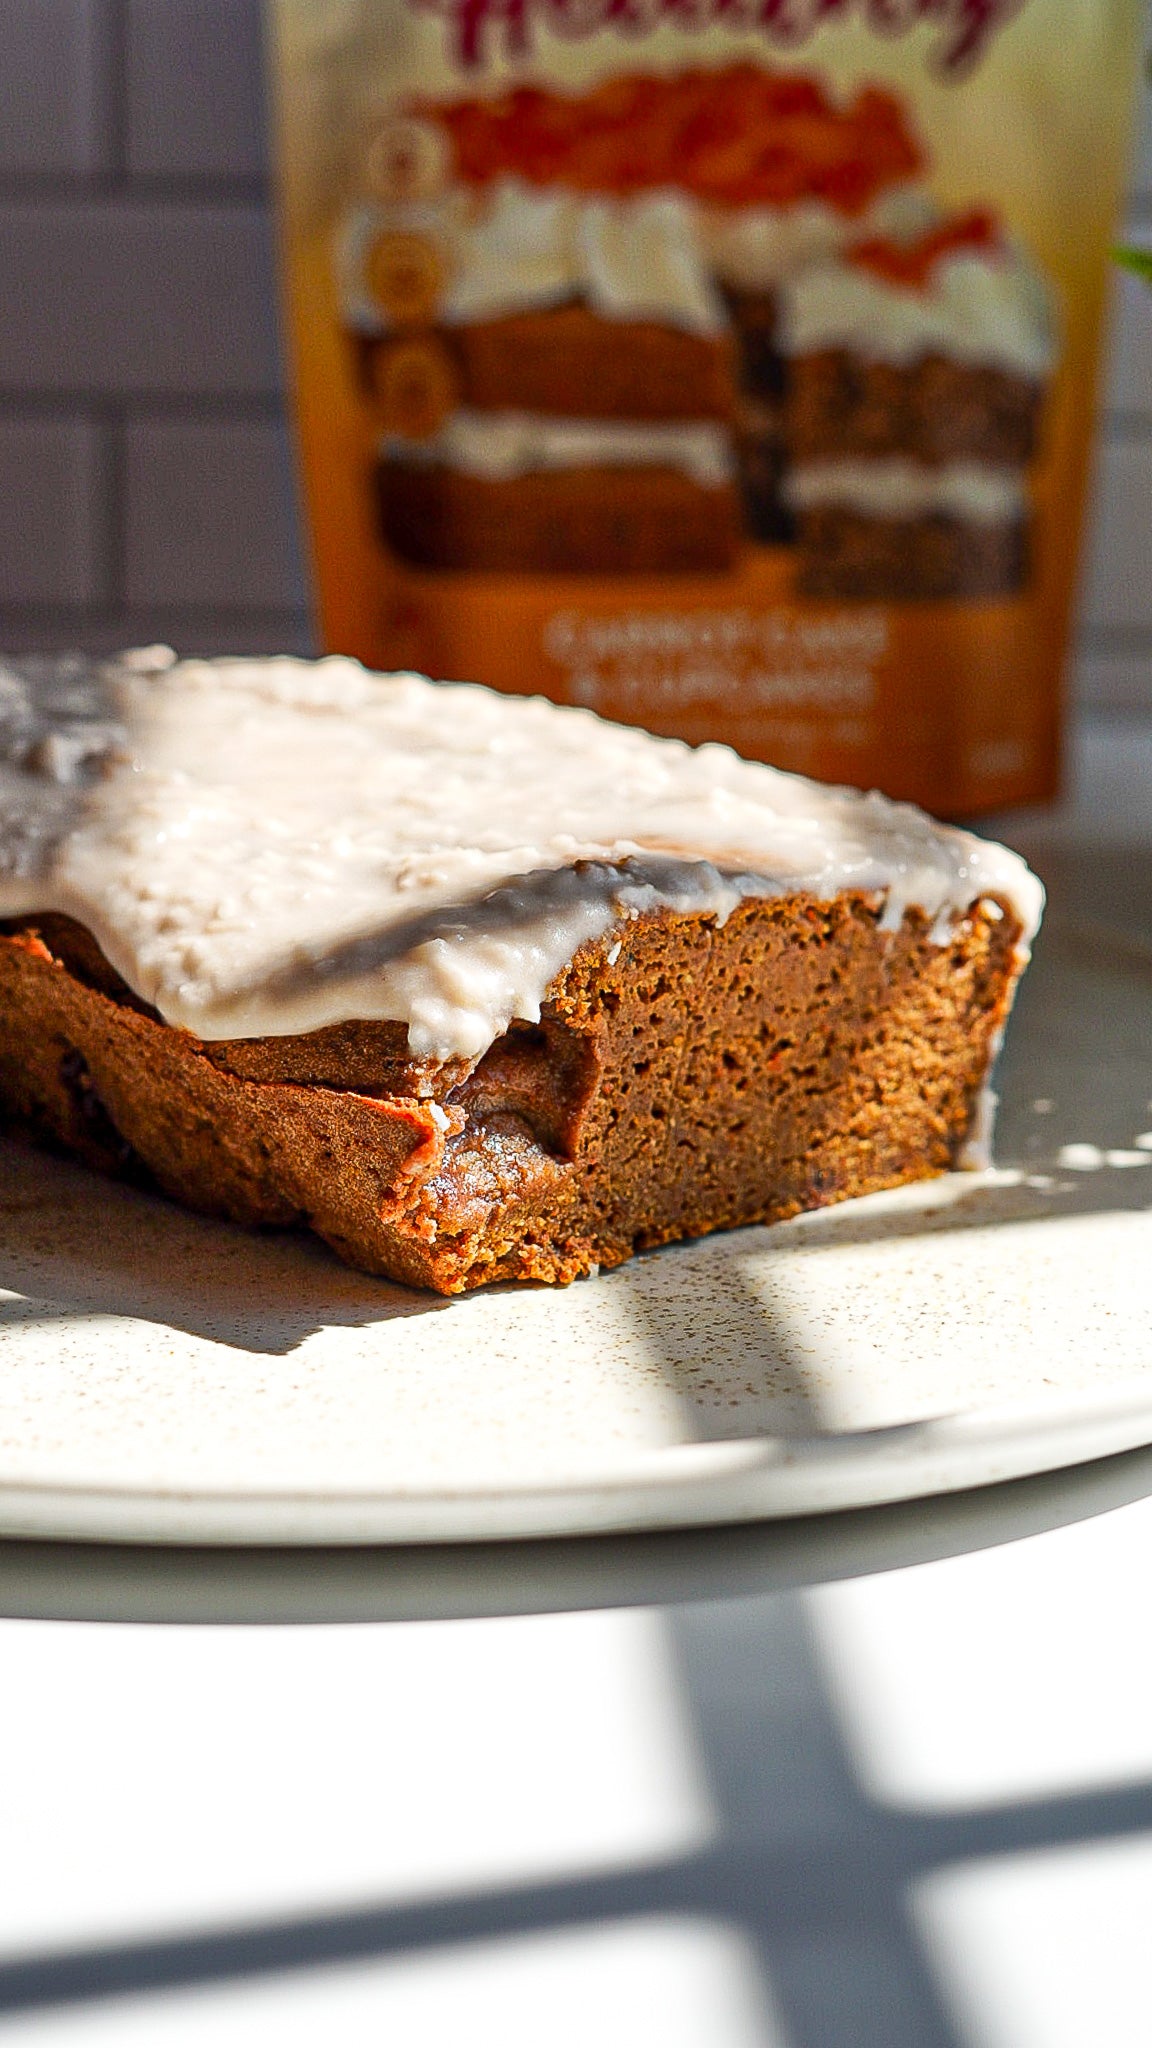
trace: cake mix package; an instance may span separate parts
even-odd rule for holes
[[[280,193],[298,428],[324,643],[380,667],[409,667],[547,696],[694,741],[717,739],[781,766],[963,812],[1050,795],[1056,786],[1061,675],[1074,605],[1110,238],[1127,155],[1141,0],[269,0],[278,108]]]

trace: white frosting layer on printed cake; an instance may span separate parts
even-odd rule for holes
[[[818,201],[804,201],[788,206],[714,207],[705,214],[704,232],[709,260],[717,276],[734,289],[750,292],[769,292],[785,278],[810,263],[838,255],[859,225],[828,205]]]
[[[640,911],[664,905],[726,918],[744,896],[806,891],[825,901],[849,889],[882,898],[884,928],[896,929],[909,905],[921,906],[943,941],[954,918],[983,896],[1010,903],[1030,936],[1041,912],[1041,886],[1015,854],[875,795],[822,787],[708,746],[698,749],[599,721],[592,713],[409,676],[377,677],[347,659],[177,662],[163,649],[99,667],[28,662],[0,669],[0,915],[59,910],[86,924],[123,978],[169,1022],[208,1038],[294,1033],[353,1018],[403,1020],[417,1054],[479,1055],[516,1018],[535,1020],[549,984],[585,941],[602,938]]]
[[[703,422],[638,423],[607,420],[583,420],[521,413],[483,412],[460,409],[433,435],[421,441],[386,436],[381,453],[410,467],[442,467],[489,481],[510,481],[534,473],[580,469],[673,469],[703,488],[723,488],[734,480],[734,464],[729,436],[722,427]]]
[[[881,195],[865,213],[857,217],[818,199],[803,199],[786,205],[710,206],[703,209],[702,231],[709,262],[718,279],[739,292],[766,293],[813,265],[835,259],[858,240],[881,234],[907,240],[924,231],[939,217],[932,201],[919,187],[903,185]]]
[[[801,464],[786,478],[784,498],[796,512],[835,507],[882,519],[900,520],[940,514],[975,524],[997,525],[1023,519],[1028,505],[1024,482],[1018,470],[971,462],[955,462],[935,468],[900,457],[886,458],[832,458]]]
[[[346,313],[352,325],[366,332],[382,331],[387,324],[365,281],[369,254],[378,235],[389,230],[426,236],[439,250],[445,279],[439,315],[448,325],[476,324],[578,301],[607,321],[650,321],[709,337],[724,331],[725,314],[708,270],[696,206],[687,196],[661,189],[628,199],[581,195],[558,187],[539,189],[507,176],[479,197],[454,188],[439,200],[401,208],[361,207],[343,228],[338,253]]]
[[[744,291],[766,292],[813,266],[833,259],[863,236],[891,233],[899,237],[923,230],[937,215],[918,188],[902,187],[883,196],[859,219],[817,199],[772,206],[704,206],[683,192],[662,188],[628,198],[579,194],[562,186],[538,187],[506,175],[479,196],[456,186],[436,197],[391,207],[365,202],[350,215],[339,232],[337,259],[345,316],[353,327],[369,333],[383,331],[388,322],[367,284],[368,258],[378,236],[390,231],[426,238],[439,252],[445,279],[440,315],[449,326],[477,323],[579,301],[607,320],[648,320],[704,335],[718,335],[727,325],[716,282]]]
[[[1020,250],[957,251],[939,261],[924,288],[905,288],[849,261],[829,261],[807,269],[787,282],[781,292],[780,341],[784,354],[795,357],[831,350],[847,350],[865,359],[906,366],[934,354],[968,365],[993,367],[1039,381],[1051,373],[1057,353],[1057,329],[1050,290],[1039,272]]]

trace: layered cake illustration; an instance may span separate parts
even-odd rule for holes
[[[747,529],[753,538],[768,543],[791,539],[792,521],[782,488],[787,453],[784,435],[785,362],[780,347],[780,294],[789,279],[898,219],[925,161],[899,101],[888,92],[868,86],[840,105],[821,81],[795,74],[769,74],[742,65],[713,75],[707,97],[712,146],[696,169],[709,265],[732,319],[738,359],[737,448]]]
[[[382,423],[377,475],[383,531],[394,552],[422,566],[450,569],[598,572],[721,570],[733,564],[740,539],[740,509],[734,450],[735,347],[726,307],[709,269],[696,210],[687,194],[669,188],[581,189],[578,150],[596,136],[576,115],[581,103],[518,92],[486,109],[468,102],[411,118],[396,129],[411,133],[409,167],[390,165],[394,190],[406,175],[417,190],[355,216],[343,248],[363,380]],[[557,107],[569,116],[570,141],[549,184],[538,183],[537,127]],[[454,174],[439,176],[445,148]]]
[[[406,104],[378,125],[367,157],[366,192],[341,223],[338,256],[343,312],[374,437],[372,463],[381,535],[398,558],[425,569],[630,574],[726,571],[745,542],[797,546],[797,584],[806,595],[872,598],[986,596],[1019,586],[1027,560],[1027,471],[1055,346],[1046,284],[984,211],[943,221],[925,189],[925,157],[896,96],[868,85],[840,102],[815,78],[739,64],[671,76],[625,75],[578,95],[525,86],[486,97]]]
[[[1056,335],[1048,287],[1028,258],[1004,236],[993,216],[981,210],[935,224],[911,240],[873,238],[790,279],[781,296],[781,345],[787,360],[785,496],[796,518],[799,588],[806,594],[860,599],[990,597],[1019,589],[1027,573],[1029,520],[1026,471],[1035,454],[1043,392],[1055,359]]]

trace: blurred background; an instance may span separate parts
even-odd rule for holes
[[[0,640],[6,647],[114,646],[162,638],[195,652],[308,648],[307,596],[294,504],[279,344],[263,86],[260,0],[0,0],[0,271],[7,284],[0,330]]]
[[[9,288],[0,330],[0,643],[8,647],[117,646],[163,638],[190,652],[310,650],[307,582],[296,514],[277,322],[259,0],[0,0],[0,268]],[[1073,689],[1092,733],[1152,716],[1152,298],[1138,282],[1118,276]],[[1152,244],[1152,93],[1148,94],[1131,174],[1128,233]]]

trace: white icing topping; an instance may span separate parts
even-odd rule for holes
[[[563,189],[538,190],[511,178],[499,181],[461,229],[442,313],[449,324],[467,324],[490,320],[514,312],[549,308],[572,298],[579,291],[573,202]]]
[[[706,270],[694,205],[680,193],[658,192],[629,201],[600,199],[578,206],[576,217],[576,248],[583,291],[591,308],[608,320],[652,320],[708,336],[723,331],[726,315]]]
[[[581,300],[607,320],[624,322],[650,320],[709,336],[724,331],[725,315],[708,271],[695,204],[682,194],[662,190],[627,199],[586,197],[561,188],[540,189],[506,176],[477,198],[457,188],[438,200],[395,207],[361,205],[343,222],[337,238],[336,261],[346,320],[361,331],[382,332],[387,322],[366,281],[374,241],[385,231],[400,231],[425,237],[436,247],[445,280],[439,315],[448,325],[466,325]]]
[[[605,935],[636,911],[664,903],[726,917],[742,896],[805,890],[826,901],[847,888],[883,897],[882,926],[896,929],[909,905],[920,905],[944,940],[954,916],[988,893],[1013,904],[1030,937],[1040,914],[1042,889],[1017,855],[878,796],[811,784],[710,745],[697,749],[603,722],[588,712],[410,676],[379,677],[336,657],[312,664],[290,659],[175,663],[163,668],[109,667],[81,715],[97,725],[113,710],[101,775],[70,788],[66,818],[54,803],[60,792],[31,759],[45,726],[76,724],[75,709],[25,716],[37,678],[0,732],[0,915],[59,910],[87,924],[123,978],[167,1020],[209,1038],[297,1032],[354,1017],[404,1020],[416,1053],[477,1056],[515,1017],[536,1020],[549,983],[585,940]],[[41,805],[52,814],[31,861],[18,824]]]
[[[709,263],[715,275],[725,284],[746,292],[770,292],[784,280],[813,265],[834,259],[857,240],[881,234],[900,240],[914,240],[939,218],[939,210],[920,186],[898,186],[878,197],[866,214],[856,219],[819,200],[807,199],[785,205],[711,206],[702,210],[702,232]]]
[[[771,290],[785,277],[807,264],[837,254],[846,244],[852,225],[844,215],[816,200],[785,206],[716,207],[708,209],[704,219],[704,236],[710,262],[718,278],[732,287],[751,292]]]
[[[998,524],[1022,518],[1027,502],[1022,478],[1017,470],[961,461],[934,468],[903,458],[832,458],[799,465],[786,480],[785,493],[788,503],[797,511],[833,506],[854,510],[876,518],[909,519],[936,512],[976,524]]]
[[[915,243],[934,228],[943,224],[946,215],[938,200],[921,184],[907,183],[892,187],[878,196],[851,239],[857,241],[879,236],[904,244]]]
[[[672,468],[705,488],[722,488],[734,479],[734,463],[728,436],[720,425],[690,422],[650,423],[572,419],[517,413],[487,413],[462,410],[452,414],[436,434],[419,442],[386,436],[381,452],[410,466],[442,466],[492,481],[510,480],[537,472],[591,468]]]
[[[965,363],[985,365],[1039,380],[1052,370],[1057,348],[1056,320],[1050,291],[1037,270],[1018,250],[989,252],[964,250],[939,260],[924,290],[902,288],[855,264],[831,261],[813,267],[788,281],[781,293],[781,346],[785,354],[797,356],[839,347],[878,361],[907,366],[932,353]]]

